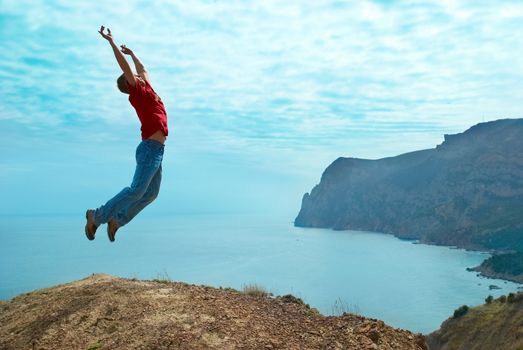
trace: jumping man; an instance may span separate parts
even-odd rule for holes
[[[136,169],[130,187],[126,187],[104,205],[96,209],[88,209],[86,213],[87,222],[85,228],[86,237],[90,240],[94,240],[97,228],[102,224],[107,223],[107,231],[110,242],[114,241],[117,230],[133,219],[140,211],[157,197],[160,187],[162,172],[162,161],[164,150],[164,144],[168,135],[167,116],[163,102],[150,85],[148,74],[142,63],[132,50],[123,45],[119,49],[114,41],[109,27],[105,33],[102,25],[99,32],[102,37],[108,41],[112,48],[117,62],[123,73],[117,80],[117,86],[121,92],[129,95],[129,101],[136,111],[141,124],[141,131],[142,141],[136,149]],[[134,74],[124,55],[129,55],[134,63],[137,74]]]

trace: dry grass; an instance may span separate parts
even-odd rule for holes
[[[163,283],[170,283],[174,282],[172,280],[166,271],[164,271],[163,274],[158,273],[157,278],[153,279],[154,282]]]
[[[270,293],[262,286],[255,284],[247,284],[242,287],[242,293],[246,294],[247,295],[258,297],[265,297],[270,295]]]
[[[332,314],[337,316],[341,316],[347,314],[351,314],[360,315],[360,310],[358,305],[356,304],[350,304],[340,298],[339,298],[335,300],[334,304],[331,309]]]

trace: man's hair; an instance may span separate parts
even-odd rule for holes
[[[124,73],[117,78],[117,85],[119,90],[123,93],[128,94],[130,93],[129,90],[127,82]]]

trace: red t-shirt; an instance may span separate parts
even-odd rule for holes
[[[134,87],[129,84],[129,100],[131,104],[135,109],[141,124],[141,132],[142,140],[147,139],[157,131],[161,130],[166,137],[168,135],[167,114],[163,103],[160,97],[156,94],[151,86],[146,80],[142,81],[136,78],[136,84]]]

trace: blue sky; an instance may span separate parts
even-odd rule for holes
[[[139,123],[130,104],[114,85],[119,72],[110,48],[97,32],[101,23],[111,28],[116,41],[129,46],[140,56],[150,73],[153,86],[165,102],[170,119],[170,132],[164,163],[164,178],[160,197],[149,212],[165,213],[232,212],[252,211],[282,214],[292,220],[299,208],[302,194],[318,182],[324,168],[339,156],[380,158],[440,144],[444,133],[458,133],[481,121],[522,116],[523,98],[522,2],[514,1],[113,1],[109,2],[0,0],[0,96],[0,144],[2,151],[0,162],[0,212],[7,215],[22,213],[83,213],[84,209],[102,204],[131,180],[134,167],[134,150],[139,140]]]

